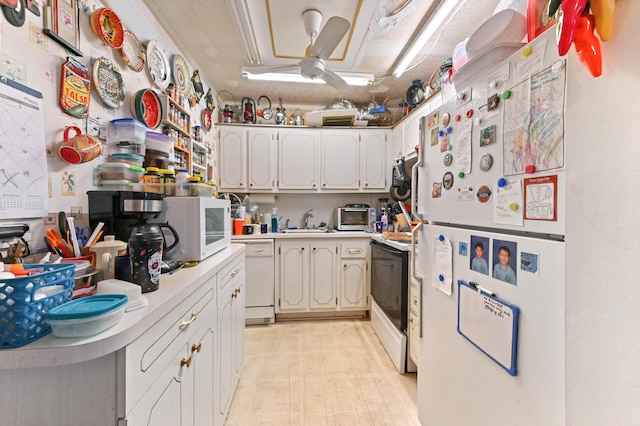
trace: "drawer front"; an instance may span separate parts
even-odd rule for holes
[[[245,257],[270,257],[274,255],[273,241],[268,243],[247,243],[245,249]]]
[[[207,310],[215,310],[215,293],[212,284],[207,283],[201,287],[137,339],[125,348],[125,375],[127,408],[130,408],[149,388],[166,367],[176,358],[177,354],[187,353],[188,342],[197,328],[203,326],[205,322],[211,322],[211,314],[204,315]]]
[[[368,256],[369,244],[369,239],[365,240],[360,240],[351,242],[344,242],[340,244],[341,250],[340,248],[341,257],[342,259],[349,258],[365,258]]]
[[[238,261],[233,263],[221,270],[218,276],[218,300],[222,300],[224,293],[233,287],[232,283],[244,276],[244,258]]]

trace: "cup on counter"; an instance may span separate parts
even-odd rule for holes
[[[124,255],[120,255],[116,256],[114,260],[115,268],[115,278],[121,280],[125,281],[132,282],[132,271],[129,253]]]
[[[265,234],[268,233],[268,225],[267,223],[264,223],[260,224],[260,232],[261,234]]]
[[[233,234],[236,235],[243,235],[243,229],[245,224],[244,219],[235,218],[233,222]]]
[[[253,229],[252,233],[255,234],[260,234],[261,232],[261,225],[259,224],[253,224],[251,225]]]
[[[245,224],[243,228],[243,234],[246,235],[251,235],[254,233],[254,229],[253,225],[247,225]]]

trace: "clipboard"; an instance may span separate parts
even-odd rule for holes
[[[517,348],[519,308],[462,280],[458,280],[458,317],[457,332],[506,371],[512,376],[517,376]]]

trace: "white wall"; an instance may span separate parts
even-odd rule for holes
[[[41,31],[43,20],[27,10],[25,24],[18,28],[9,24],[4,17],[0,15],[0,45],[3,61],[8,60],[22,67],[25,71],[26,85],[42,93],[44,98],[45,143],[53,155],[47,159],[50,185],[49,212],[65,211],[70,214],[72,206],[82,208],[85,222],[88,209],[86,191],[97,188],[93,186],[93,169],[99,163],[105,161],[104,157],[79,165],[68,165],[55,154],[57,146],[62,139],[65,127],[73,125],[80,127],[85,132],[87,128],[86,120],[81,120],[64,114],[58,106],[58,98],[61,67],[66,58],[64,49],[44,35],[45,46],[39,46],[30,41],[30,25]],[[103,56],[117,65],[122,72],[127,96],[124,104],[118,109],[106,108],[93,88],[91,93],[90,116],[104,123],[116,118],[132,117],[129,100],[131,96],[140,89],[153,87],[146,70],[137,73],[126,67],[118,51],[101,42],[91,29],[89,16],[94,7],[102,6],[93,0],[87,0],[90,10],[80,13],[80,49],[84,56],[75,58],[91,69],[94,59]],[[110,0],[109,5],[120,17],[126,29],[130,29],[144,43],[156,38],[169,59],[176,53],[184,56],[192,73],[198,66],[189,60],[188,52],[181,52],[160,26],[140,0]],[[43,248],[44,220],[4,220],[0,223],[13,222],[28,223],[32,231],[26,236],[33,246]],[[62,179],[65,172],[75,174],[77,184],[75,195],[67,196],[62,195]],[[204,134],[205,143],[210,143],[212,150],[211,163],[215,162],[216,155],[215,151],[214,130]],[[201,111],[205,100],[201,101],[192,111],[192,125],[200,124]],[[205,94],[210,85],[204,80]],[[0,246],[0,254],[5,245]]]
[[[568,99],[572,100],[566,110],[567,138],[566,148],[568,186],[567,201],[565,317],[566,345],[566,417],[568,425],[638,425],[640,420],[640,287],[637,282],[640,275],[639,220],[640,146],[638,139],[640,104],[640,57],[637,44],[640,39],[640,2],[629,0],[616,1],[615,31],[611,40],[602,44],[604,69],[602,77],[594,79],[577,60],[573,48],[569,54]]]

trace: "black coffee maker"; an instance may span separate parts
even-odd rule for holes
[[[159,193],[136,191],[88,191],[89,223],[91,228],[95,229],[99,222],[104,222],[103,228],[105,235],[115,235],[117,240],[128,241],[135,227],[142,224],[151,223],[158,226],[164,239],[163,258],[170,258],[178,248],[179,236],[175,229],[169,223],[159,223],[155,222],[164,210],[164,195]]]

